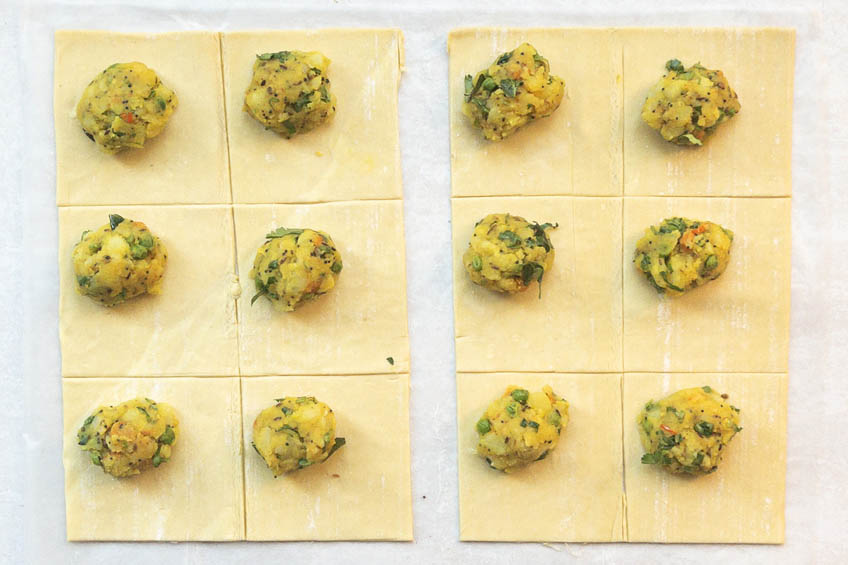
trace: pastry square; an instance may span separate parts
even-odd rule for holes
[[[119,206],[114,207],[63,207],[59,209],[59,326],[62,356],[62,373],[64,377],[145,376],[237,376],[239,371],[235,307],[232,287],[235,280],[232,210],[225,206]],[[106,308],[87,297],[77,294],[71,254],[82,232],[107,224],[109,213],[117,213],[127,218],[142,221],[161,239],[168,251],[168,259],[160,295],[143,295],[111,308]]]
[[[238,304],[241,375],[246,376],[263,375],[404,373],[409,371],[409,341],[408,337],[403,216],[402,200],[296,205],[236,205],[235,212],[239,270],[242,288]],[[264,235],[280,226],[292,228],[308,227],[328,232],[341,254],[344,267],[333,290],[291,312],[277,312],[267,298],[261,298],[251,305],[256,288],[249,275],[258,249],[266,240]]]
[[[628,198],[624,201],[624,240],[623,261],[624,283],[624,371],[707,372],[786,372],[788,367],[790,308],[791,199],[785,198]],[[728,268],[719,278],[678,297],[660,295],[632,262],[635,246],[647,228],[673,216],[713,221],[735,232]]]
[[[227,541],[244,539],[244,515],[240,393],[238,378],[63,378],[65,494],[68,541]],[[114,405],[138,397],[146,397],[169,404],[176,410],[179,421],[178,435],[171,459],[158,467],[132,477],[118,479],[92,465],[87,454],[79,449],[76,434],[86,418],[101,405]]]
[[[403,37],[398,29],[324,29],[303,31],[288,30],[232,32],[223,34],[222,45],[233,196],[236,203],[285,203],[402,198],[397,107],[397,95],[403,61]],[[332,121],[314,130],[288,140],[264,127],[243,110],[245,92],[251,80],[256,55],[281,50],[319,51],[332,61],[328,71],[332,91],[337,97],[336,113]]]
[[[782,373],[706,373],[694,374],[672,373],[633,373],[624,375],[623,387],[625,476],[626,484],[628,541],[670,543],[784,543],[787,375]],[[729,444],[717,471],[708,475],[696,477],[673,475],[658,466],[641,464],[643,450],[638,432],[637,419],[645,403],[652,399],[657,400],[681,389],[705,385],[729,395],[729,401],[740,408],[740,424],[743,429]]]
[[[613,196],[621,194],[621,51],[614,39],[614,31],[610,29],[507,29],[484,28],[456,30],[450,33],[448,41],[449,58],[452,196],[565,195],[592,195]],[[488,68],[499,55],[513,49],[525,41],[531,43],[550,63],[551,73],[565,80],[566,94],[560,106],[551,116],[527,125],[506,139],[498,142],[487,141],[461,112],[464,96],[464,77]]]
[[[242,378],[246,522],[246,539],[252,540],[413,540],[412,522],[408,402],[409,390],[409,374],[392,375],[271,377]],[[337,422],[336,436],[346,438],[346,444],[323,463],[275,478],[263,459],[251,447],[253,423],[259,413],[282,396],[314,396],[334,410]]]
[[[228,162],[219,37],[218,32],[186,32],[155,34],[126,34],[102,31],[56,31],[55,39],[54,111],[57,159],[57,204],[63,205],[190,204],[230,202]],[[176,93],[178,105],[167,125],[160,135],[148,141],[143,149],[130,149],[114,155],[104,153],[86,137],[76,117],[76,106],[86,87],[95,76],[113,63],[140,61],[155,71],[165,85]]]
[[[466,541],[611,542],[624,540],[624,507],[621,450],[621,374],[495,373],[458,373],[457,378],[460,539]],[[502,395],[507,386],[514,385],[539,391],[546,384],[569,402],[569,422],[556,448],[544,459],[508,474],[490,468],[476,452],[478,436],[475,425],[490,403]]]
[[[486,372],[503,371],[608,372],[621,370],[621,275],[620,266],[621,198],[588,197],[489,197],[485,198],[454,198],[452,202],[454,250],[454,298],[457,372]],[[520,294],[506,295],[494,292],[472,283],[462,263],[475,223],[488,214],[506,212],[523,217],[529,221],[558,223],[559,227],[548,232],[556,253],[552,271],[544,274],[540,300],[536,283]]]
[[[626,195],[725,196],[791,196],[791,162],[795,31],[790,29],[746,28],[708,29],[689,28],[667,29],[636,29],[618,31],[622,41],[624,89],[624,191]],[[641,119],[641,110],[650,89],[665,72],[665,63],[675,57],[687,67],[699,62],[708,68],[722,70],[740,99],[741,110],[735,117],[719,126],[703,147],[680,147],[667,142]]]

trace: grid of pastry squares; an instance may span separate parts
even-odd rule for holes
[[[69,540],[411,540],[412,530],[408,408],[409,364],[402,195],[398,140],[397,93],[403,62],[403,38],[399,30],[340,30],[129,34],[94,31],[58,31],[55,37],[55,118],[59,219],[60,301],[67,534]],[[179,105],[163,134],[149,141],[144,149],[111,156],[100,153],[83,134],[74,116],[75,105],[90,78],[113,62],[144,61],[178,95]],[[143,221],[165,242],[169,255],[162,295],[141,297],[107,310],[75,292],[70,255],[83,230],[105,224],[109,213]],[[266,131],[241,110],[256,54],[284,49],[319,50],[331,59],[330,78],[339,102],[332,124],[288,141]],[[170,461],[153,472],[119,481],[93,468],[76,444],[76,431],[95,407],[143,396],[174,405],[180,420],[180,438]],[[254,289],[248,275],[265,234],[280,226],[321,228],[331,234],[344,260],[344,272],[333,292],[290,313],[278,314],[265,299],[250,304]],[[278,396],[315,396],[335,410],[338,435],[347,438],[346,446],[323,464],[276,479],[250,447],[253,419]]]
[[[790,274],[791,134],[795,32],[781,29],[488,29],[458,29],[449,36],[453,240],[461,540],[513,541],[783,543],[784,504]],[[743,431],[732,443],[718,472],[692,480],[643,464],[635,419],[645,403],[683,388],[707,385],[726,393],[741,410]],[[496,144],[484,140],[461,113],[465,79],[526,40],[550,61],[552,72],[565,79],[567,95],[558,111]],[[559,447],[546,459],[510,475],[494,472],[476,454],[475,421],[508,384],[538,389],[546,383],[570,402],[570,422]],[[640,121],[641,106],[670,58],[724,70],[741,101],[742,111],[700,149],[674,147]],[[632,264],[634,246],[647,227],[673,215],[712,220],[735,231],[730,265],[722,277],[702,288],[674,300],[657,294]],[[506,212],[559,226],[549,233],[557,254],[552,273],[545,273],[541,300],[535,290],[506,298],[470,283],[461,260],[476,221],[488,214]]]

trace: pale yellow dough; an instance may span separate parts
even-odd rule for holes
[[[242,378],[244,443],[247,447],[245,454],[246,539],[251,540],[413,540],[412,519],[408,404],[409,378],[408,374],[382,375],[277,377]],[[324,462],[275,479],[261,458],[250,446],[253,421],[258,413],[277,397],[312,395],[331,406],[335,414],[337,435],[346,437],[346,445]]]
[[[765,371],[784,372],[788,369],[791,232],[790,198],[663,198],[642,197],[624,199],[624,248],[623,261],[624,283],[624,371],[680,371],[684,372],[739,371],[746,372]],[[734,232],[730,263],[722,276],[703,287],[679,297],[660,296],[632,263],[634,246],[646,228],[669,216],[680,216],[713,221]]]
[[[616,32],[610,29],[537,29],[517,30],[484,28],[456,30],[450,33],[448,41],[449,61],[452,195],[457,196],[527,195],[621,195],[621,51],[615,41]],[[486,141],[462,113],[464,77],[490,65],[500,54],[513,49],[527,40],[550,62],[551,73],[564,78],[567,93],[560,107],[552,116],[527,125],[514,135],[498,143]]]
[[[92,540],[157,541],[216,541],[239,540],[244,538],[240,407],[238,378],[143,378],[75,379],[65,378],[63,382],[64,458],[67,538],[72,541]],[[102,472],[77,445],[76,432],[90,412],[99,406],[139,396],[155,398],[174,407],[180,418],[179,444],[168,462],[153,471],[129,478],[119,479]]]
[[[621,448],[621,374],[493,373],[457,373],[457,401],[460,526],[460,540],[471,541],[608,542],[624,540],[624,515]],[[517,385],[534,391],[547,384],[569,402],[569,422],[556,448],[543,460],[508,474],[491,469],[476,452],[477,436],[475,424],[492,399],[498,397],[508,385]]]
[[[154,34],[124,34],[96,31],[56,31],[55,38],[54,114],[57,152],[57,204],[62,205],[227,203],[230,199],[227,166],[227,153],[219,39],[218,32],[189,32]],[[125,151],[117,155],[104,154],[85,135],[75,115],[76,105],[89,82],[112,63],[140,61],[154,70],[164,83],[175,91],[181,102],[162,134],[147,142],[143,150]]]
[[[627,528],[630,542],[689,543],[784,543],[787,375],[782,373],[658,374],[624,374],[623,395],[624,447],[627,502]],[[644,452],[638,435],[637,416],[647,400],[661,398],[677,390],[706,385],[727,393],[735,406],[739,406],[742,430],[729,445],[716,473],[695,478],[673,475],[654,465],[645,465],[639,460]]]
[[[345,202],[305,205],[285,205],[235,206],[235,215],[239,268],[243,290],[238,303],[241,375],[254,375],[406,373],[409,369],[409,352],[406,307],[405,255],[402,201]],[[316,300],[304,304],[294,312],[279,313],[268,300],[258,300],[250,306],[255,284],[246,275],[250,272],[258,247],[265,241],[264,235],[279,226],[311,228],[330,232],[344,262],[344,268],[333,291]],[[394,359],[393,365],[386,361],[387,356]]]
[[[231,294],[234,279],[232,218],[230,208],[223,206],[176,207],[172,206],[122,206],[118,207],[63,207],[59,209],[59,326],[62,356],[62,373],[64,377],[143,376],[238,376],[235,303]],[[146,223],[168,248],[168,270],[162,281],[162,294],[141,296],[115,308],[107,309],[74,291],[76,285],[70,252],[79,240],[82,231],[103,224],[111,212]]]
[[[402,196],[398,134],[397,95],[403,61],[403,37],[398,29],[327,29],[306,31],[269,31],[224,33],[222,37],[233,195],[236,203],[283,203],[398,198]],[[245,88],[249,85],[256,54],[282,50],[319,51],[331,60],[328,73],[337,102],[335,118],[323,127],[288,140],[266,130],[243,110]]]
[[[787,29],[636,29],[458,30],[449,35],[454,294],[459,417],[461,538],[506,541],[597,540],[782,543],[784,510],[786,378],[789,338],[792,106],[795,31]],[[581,424],[582,393],[550,382],[572,405],[569,427],[553,456],[530,467],[527,483],[515,488],[516,497],[529,495],[536,503],[576,494],[586,500],[573,521],[564,520],[562,511],[545,509],[537,514],[518,504],[497,512],[501,487],[514,477],[490,472],[474,452],[478,413],[509,384],[543,385],[550,379],[537,371],[612,371],[624,371],[624,439],[629,533],[619,517],[620,536],[601,538],[596,527],[576,533],[584,521],[616,524],[593,503],[622,489],[579,480],[574,489],[543,490],[535,473],[568,454]],[[728,391],[742,409],[743,429],[717,473],[697,480],[680,480],[638,462],[642,452],[634,419],[646,400],[703,383]],[[461,114],[463,79],[526,39],[550,60],[552,72],[565,78],[568,94],[558,112],[496,145],[482,140]],[[642,103],[670,57],[723,70],[738,93],[743,109],[700,149],[671,146],[640,120]],[[549,233],[557,254],[553,270],[544,276],[541,301],[531,292],[504,298],[474,286],[460,263],[475,222],[490,212],[508,212],[534,220],[561,223]],[[647,227],[673,215],[714,221],[736,232],[730,264],[721,278],[674,301],[657,293],[632,264],[634,246]],[[628,371],[722,372],[717,375],[641,376]],[[597,419],[602,429],[613,417],[620,423],[621,407],[612,402]],[[661,196],[775,196],[781,198],[655,198]],[[602,393],[597,384],[610,375],[585,375],[596,379],[584,391]],[[483,372],[524,371],[503,380]],[[589,451],[607,444],[587,439],[581,446]],[[619,197],[625,198],[567,198],[571,194]],[[584,465],[592,466],[594,453],[584,453]],[[532,198],[537,195],[562,195],[566,198]],[[699,519],[681,520],[680,511]]]
[[[791,29],[703,29],[693,28],[671,29],[634,29],[618,30],[623,55],[624,97],[624,193],[628,195],[733,196],[791,196],[791,153],[795,31]],[[742,110],[733,119],[722,125],[702,148],[679,147],[668,143],[641,120],[641,110],[650,89],[664,73],[666,60],[676,58],[688,65],[698,62],[709,68],[721,69],[738,95]]]
[[[499,197],[495,198],[455,198],[452,202],[454,293],[457,370],[461,372],[516,371],[621,371],[621,249],[618,235],[621,231],[621,202],[614,198],[556,197]],[[544,274],[540,300],[535,284],[530,291],[509,296],[494,293],[472,283],[462,264],[462,258],[476,222],[489,213],[504,213],[519,215],[531,221],[558,223],[560,227],[547,231],[557,255],[552,270]]]

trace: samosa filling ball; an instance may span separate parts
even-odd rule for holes
[[[276,404],[263,410],[257,417],[253,425],[253,446],[276,476],[303,468],[324,461],[345,443],[345,439],[335,436],[335,415],[327,405],[310,396],[276,398]]]
[[[730,119],[740,111],[741,107],[737,95],[730,86],[723,72],[706,68],[697,63],[686,69],[678,59],[671,59],[666,64],[667,72],[651,90],[643,106],[641,116],[648,125],[659,132],[666,141],[680,145],[700,146],[716,129],[718,125]]]
[[[335,113],[336,99],[330,90],[330,81],[326,74],[331,61],[320,52],[281,51],[257,55],[253,68],[253,77],[245,95],[244,110],[266,127],[288,138],[300,133],[305,133],[331,120]]]
[[[267,240],[258,250],[250,276],[254,280],[257,291],[251,302],[255,302],[259,297],[264,296],[269,299],[278,311],[293,311],[302,304],[332,290],[343,267],[341,256],[330,236],[323,232],[310,229],[292,229],[280,228],[266,235]]]
[[[544,386],[541,392],[530,392],[525,389],[509,386],[503,396],[491,404],[476,425],[478,436],[477,452],[491,467],[508,473],[529,463],[543,459],[557,446],[560,435],[567,425],[569,404],[566,400],[557,396],[549,386]]]
[[[525,42],[513,50],[499,56],[489,68],[476,74],[476,76],[466,75],[464,102],[461,110],[482,133],[486,139],[496,141],[504,139],[531,121],[549,116],[559,107],[565,92],[565,83],[561,78],[551,74],[548,60],[536,51],[532,45]]]
[[[73,248],[72,257],[78,292],[106,306],[113,306],[145,293],[161,294],[161,281],[167,261],[167,251],[159,238],[153,235],[144,223],[127,219],[113,213],[109,217],[110,223],[93,230],[83,232],[80,242]]]
[[[676,217],[663,220],[660,224],[647,229],[644,236],[637,242],[634,258],[634,263],[658,292],[679,295],[717,278],[725,271],[729,262],[730,249],[733,239],[733,232],[715,223],[691,220],[686,218]]]
[[[549,223],[539,224],[511,214],[489,214],[476,224],[468,248],[463,256],[463,263],[473,283],[494,291],[512,294],[526,290],[533,281],[539,282],[541,296],[541,285],[544,274],[551,269],[556,254],[546,231],[557,226]]]
[[[661,400],[648,402],[638,417],[638,429],[645,452],[641,459],[642,463],[660,465],[670,472],[700,475],[714,472],[720,463],[724,450],[736,434],[742,429],[739,425],[739,409],[729,403],[727,395],[718,393],[708,385],[678,391]]]
[[[142,148],[147,140],[160,134],[174,111],[178,103],[175,93],[163,84],[155,72],[140,62],[115,63],[97,75],[85,89],[76,109],[76,115],[86,135],[107,153],[115,153],[127,148]]]
[[[158,467],[169,460],[179,434],[179,423],[174,409],[166,403],[158,403],[148,398],[138,398],[113,406],[101,406],[86,419],[77,434],[78,443],[83,451],[87,452],[93,465],[101,466],[103,471],[117,477],[126,477],[139,474],[152,467]]]

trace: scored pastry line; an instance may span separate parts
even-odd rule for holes
[[[239,376],[239,404],[240,408],[239,431],[240,459],[242,474],[241,473],[242,483],[242,495],[243,499],[242,512],[242,534],[241,539],[246,540],[248,504],[246,482],[246,452],[244,438],[244,405],[243,378]]]
[[[186,208],[207,207],[255,206],[283,205],[294,206],[307,206],[325,204],[367,202],[380,202],[403,201],[403,197],[388,197],[386,198],[359,198],[334,200],[330,199],[324,200],[297,202],[286,202],[282,201],[264,202],[232,202],[210,203],[190,203],[170,202],[146,203],[142,202],[138,203],[96,204],[77,203],[69,204],[57,204],[57,208],[80,208],[84,207],[99,208],[140,207],[182,207]]]
[[[684,199],[734,199],[751,200],[756,199],[760,200],[791,199],[793,196],[785,195],[727,195],[711,194],[691,195],[669,194],[639,195],[630,194],[628,195],[608,195],[573,193],[535,193],[531,195],[516,194],[478,195],[461,195],[451,196],[451,200],[497,198],[520,198],[524,199],[541,198],[566,198],[571,197],[578,198],[637,199],[654,198],[661,199],[665,198]]]
[[[221,77],[221,92],[223,109],[224,127],[225,142],[226,148],[226,162],[230,199],[229,203],[234,204],[232,184],[232,177],[231,158],[229,134],[229,120],[226,99],[225,72],[223,62],[223,56],[222,33],[218,32],[217,35],[219,58],[219,65]]]
[[[624,147],[625,139],[624,96],[624,46],[621,42],[618,46],[620,52],[618,75],[622,78],[618,83],[619,87],[619,98],[621,102],[619,112],[620,126],[619,130],[620,134],[619,144],[621,157],[619,182],[622,196],[620,204],[621,230],[620,229],[622,261],[622,271],[620,293],[621,323],[620,340],[620,365],[622,372],[620,379],[620,391],[621,441],[621,455],[622,533],[622,539],[625,543],[630,541],[628,517],[627,512],[626,463],[624,420],[624,360],[625,356],[624,351],[624,262],[626,252],[624,248],[625,236],[624,228],[625,206],[624,194],[625,168]],[[616,33],[613,37],[618,37]]]

